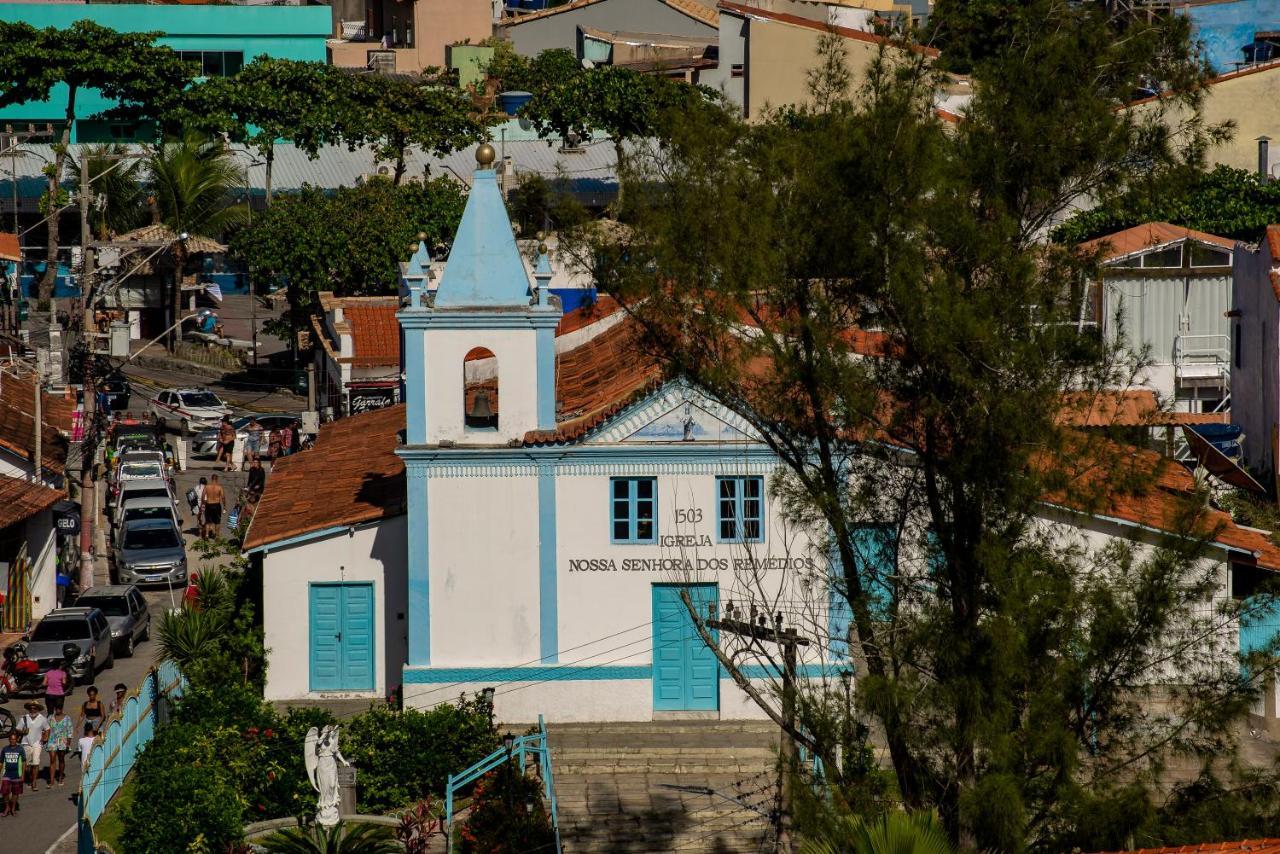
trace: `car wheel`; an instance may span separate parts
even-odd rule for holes
[[[134,654],[134,649],[135,643],[132,632],[125,637],[121,652],[122,657],[131,658]]]
[[[145,642],[149,640],[150,628],[150,623],[148,622],[141,635],[138,641]]]

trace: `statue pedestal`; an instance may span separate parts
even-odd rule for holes
[[[352,766],[339,765],[337,769],[337,779],[339,791],[339,814],[344,815],[353,815],[357,813],[356,769]]]

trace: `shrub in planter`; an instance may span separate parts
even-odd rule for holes
[[[461,830],[460,851],[464,854],[514,854],[531,851],[550,850],[554,845],[554,832],[542,799],[542,783],[522,774],[514,762],[505,763],[483,778],[474,790],[470,816]]]

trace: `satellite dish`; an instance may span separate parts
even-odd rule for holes
[[[590,70],[595,67],[595,63],[589,59],[584,57],[581,61],[582,67],[586,70]]]

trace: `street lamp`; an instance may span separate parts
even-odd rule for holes
[[[258,364],[258,328],[256,304],[256,290],[251,269],[247,269],[247,283],[249,292],[251,313],[252,364],[255,369]],[[268,166],[266,160],[255,158],[247,149],[228,149],[236,154],[245,156],[249,161],[246,165],[246,179],[248,223],[248,227],[252,229],[253,190],[252,182],[248,180],[248,170],[258,166]]]

